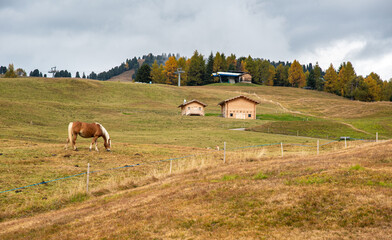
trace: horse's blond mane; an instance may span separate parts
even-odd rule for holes
[[[99,125],[102,132],[106,139],[106,141],[109,145],[110,143],[110,138],[109,134],[105,128],[104,128],[102,124],[96,122],[96,124],[97,124]]]

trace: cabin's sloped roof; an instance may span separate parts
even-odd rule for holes
[[[204,106],[202,107],[206,107],[207,105],[197,100],[193,99],[194,100],[188,101],[186,102],[178,106],[178,107],[182,107],[187,105],[191,103],[194,103],[195,102],[200,104]]]
[[[218,105],[222,105],[227,102],[240,98],[243,98],[247,100],[256,103],[254,104],[258,104],[261,103],[245,96],[241,95],[239,96],[237,96],[223,101],[219,103],[218,104]]]

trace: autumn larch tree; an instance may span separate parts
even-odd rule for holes
[[[178,77],[176,73],[175,73],[177,70],[177,61],[175,57],[171,55],[165,63],[164,69],[165,79],[166,77],[165,82],[167,84],[176,85],[178,81]]]
[[[338,77],[337,73],[334,68],[332,63],[331,63],[329,68],[326,71],[326,73],[324,77],[325,80],[324,91],[336,94],[338,93]]]
[[[226,60],[227,70],[230,71],[235,71],[236,69],[237,62],[236,61],[236,56],[233,54],[232,53],[229,57],[228,56]]]
[[[152,66],[151,73],[151,78],[153,83],[164,83],[165,81],[164,69],[162,64],[158,66],[157,60],[155,60]]]
[[[227,71],[227,64],[225,55],[218,52],[217,52],[214,59],[213,64],[213,71],[215,72],[224,71],[222,72]]]
[[[294,60],[289,69],[288,75],[288,79],[290,83],[293,87],[297,87],[301,88],[305,86],[306,84],[306,79],[305,75],[303,71],[303,68],[297,60]]]
[[[356,78],[356,74],[352,65],[351,62],[346,62],[348,63],[343,63],[340,67],[340,69],[338,75],[338,87],[339,93],[341,96],[350,97],[354,90],[354,88],[352,84],[352,80]]]
[[[370,75],[364,79],[364,81],[368,87],[368,96],[369,96],[368,100],[371,101],[380,101],[381,99],[381,89],[376,80]]]
[[[14,66],[13,64],[9,64],[7,71],[4,76],[4,78],[16,78],[17,76],[16,72],[15,74]]]

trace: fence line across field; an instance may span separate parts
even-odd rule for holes
[[[172,173],[172,161],[188,158],[197,156],[194,154],[192,155],[188,155],[181,157],[172,158],[161,160],[147,162],[128,165],[101,170],[90,171],[90,163],[88,163],[87,171],[73,175],[63,177],[46,181],[44,181],[25,186],[20,187],[2,191],[0,191],[0,194],[3,193],[14,191],[31,187],[43,184],[46,184],[57,181],[64,180],[86,174],[87,175],[86,192],[89,192],[88,186],[89,184],[89,178],[90,174],[102,172],[107,171],[116,170],[125,168],[136,167],[144,165],[157,163],[166,162],[170,161],[170,168],[169,172]],[[333,140],[326,143],[320,145],[317,139],[317,146],[306,145],[302,144],[289,143],[285,144],[283,142],[266,144],[245,146],[228,149],[226,147],[226,142],[224,142],[223,157],[223,163],[226,163],[226,151],[230,150],[233,151],[246,149],[253,148],[257,148],[269,146],[280,145],[281,151],[281,155],[283,158],[283,151],[284,153],[283,146],[286,145],[306,147],[317,147],[317,154],[319,154],[319,147],[327,145],[331,143],[338,142],[340,140]],[[368,140],[358,139],[351,138],[350,140],[363,141],[368,141]],[[369,141],[374,141],[378,142],[378,132],[376,140],[371,140]],[[345,139],[345,147],[347,147],[346,137]],[[206,154],[210,154],[213,152],[207,152]]]

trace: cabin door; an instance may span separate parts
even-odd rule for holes
[[[245,119],[246,117],[245,118],[245,113],[236,113],[236,119]]]

